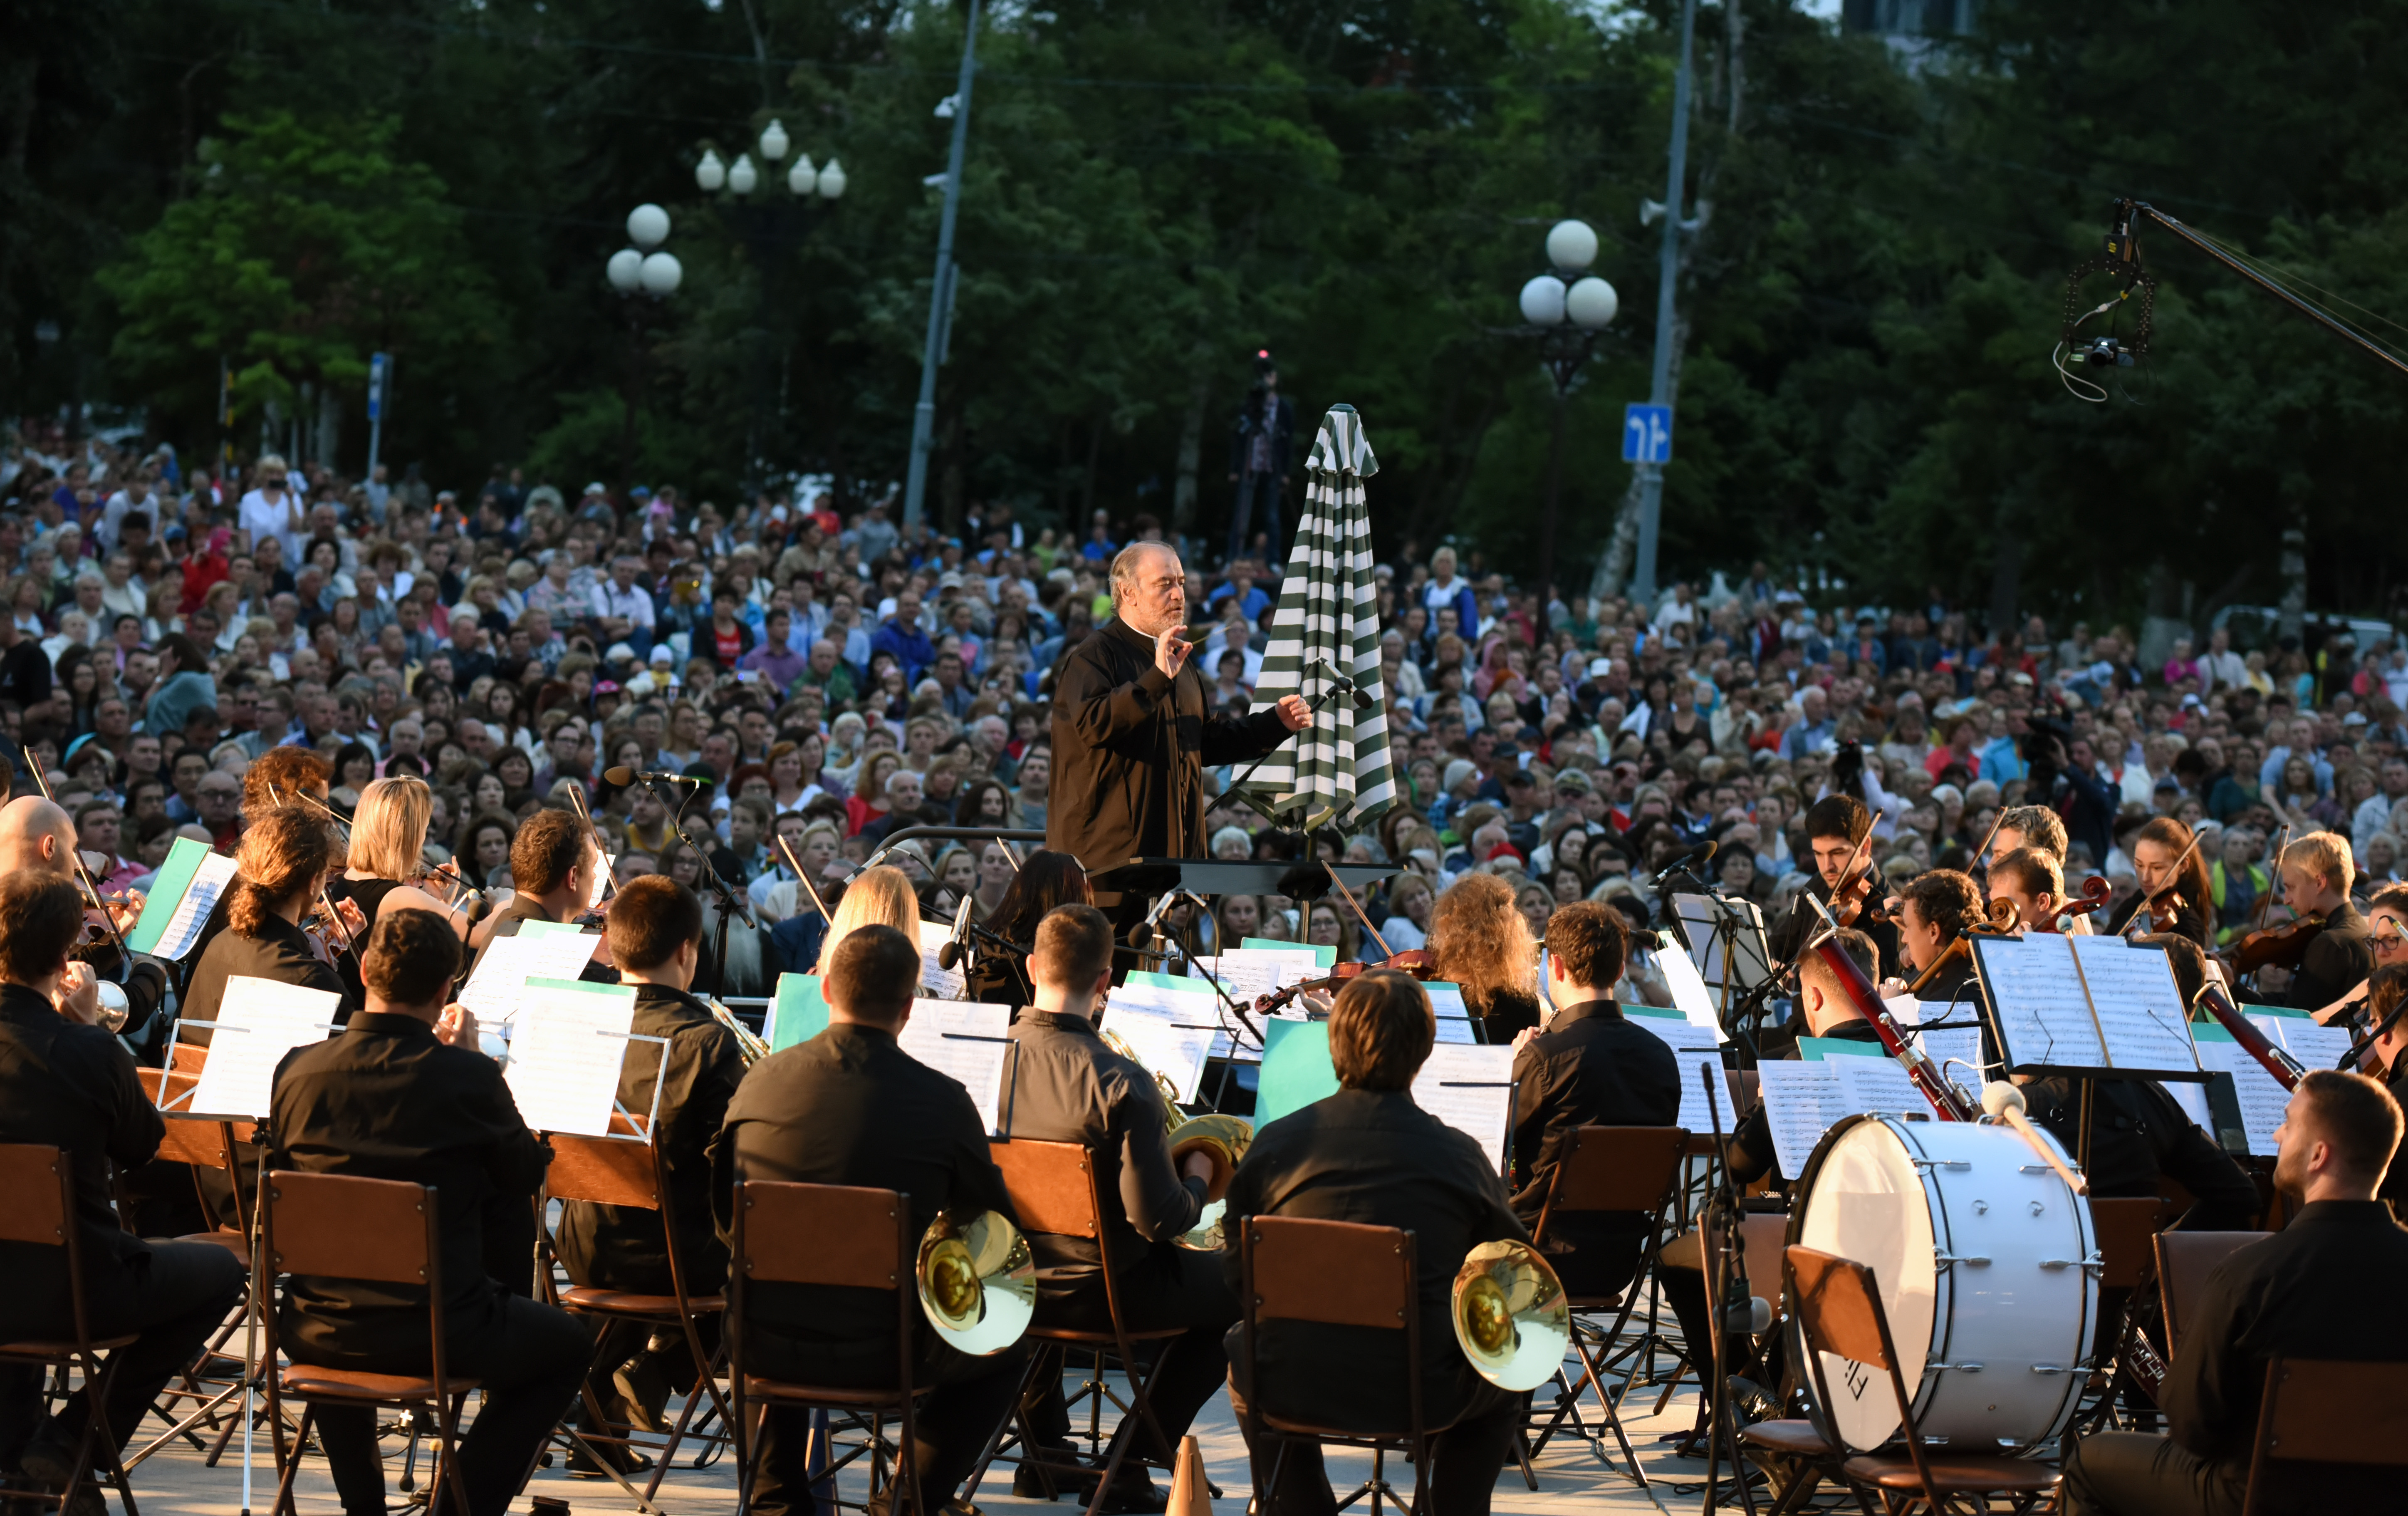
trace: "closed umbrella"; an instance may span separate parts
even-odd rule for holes
[[[1350,833],[1365,826],[1398,801],[1389,751],[1386,696],[1381,675],[1380,628],[1364,480],[1378,469],[1355,409],[1340,403],[1326,414],[1306,464],[1309,479],[1304,511],[1294,541],[1256,689],[1256,703],[1267,706],[1293,693],[1321,702],[1312,724],[1242,779],[1239,788],[1276,822],[1316,829],[1333,824]]]

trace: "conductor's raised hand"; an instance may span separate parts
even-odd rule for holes
[[[1175,679],[1182,670],[1193,645],[1182,637],[1183,625],[1174,624],[1164,629],[1155,638],[1155,666],[1168,679]]]
[[[1306,700],[1299,694],[1291,694],[1282,698],[1278,703],[1276,708],[1281,719],[1290,732],[1302,731],[1312,723],[1312,710]]]

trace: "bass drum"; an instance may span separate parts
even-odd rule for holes
[[[2098,1254],[2089,1205],[2008,1127],[1865,1115],[1838,1123],[1819,1145],[1799,1185],[1804,1200],[1792,1214],[1787,1241],[1869,1265],[1874,1274],[1918,1425],[1928,1442],[1982,1453],[2028,1449],[2057,1435],[2078,1405],[2098,1314]],[[1825,1353],[1831,1431],[1852,1451],[1871,1451],[1898,1435],[1901,1423],[1885,1373]],[[1803,1343],[1792,1324],[1792,1362],[1803,1365]]]

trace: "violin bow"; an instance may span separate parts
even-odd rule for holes
[[[1326,857],[1321,860],[1326,872],[1349,907],[1379,947],[1383,959],[1392,958],[1396,955],[1382,935],[1371,922],[1353,894]]]
[[[2128,939],[2132,937],[2134,925],[2144,921],[2153,921],[2156,895],[2144,892],[2142,905],[2128,922],[2123,934]],[[2177,858],[2172,866],[2178,876],[2183,865],[2199,848],[2202,834],[2194,829],[2189,844]],[[2168,884],[2166,891],[2177,889],[2177,884]]]
[[[2007,808],[2002,804],[1997,809],[1990,828],[1970,862],[1982,869],[1986,880],[1988,854],[1997,836],[2002,825]]]
[[[91,900],[99,916],[102,925],[126,963],[130,965],[131,951],[110,911],[108,904],[83,861],[79,837],[76,844],[68,850],[75,878]],[[57,801],[39,765],[36,761],[29,745],[22,748],[28,770],[44,798],[55,806]]]
[[[826,923],[832,926],[832,918],[792,847],[783,835],[777,835],[776,840],[813,905]]]

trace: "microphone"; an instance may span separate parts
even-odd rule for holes
[[[1315,659],[1313,666],[1321,676],[1338,688],[1353,695],[1354,708],[1358,710],[1370,708],[1373,697],[1352,678],[1340,672],[1325,658]]]
[[[1762,1296],[1750,1295],[1743,1304],[1733,1302],[1727,1306],[1723,1324],[1724,1330],[1759,1337],[1769,1331],[1773,1321],[1773,1310]]]
[[[1708,839],[1666,861],[1657,870],[1657,877],[1662,878],[1673,872],[1686,869],[1693,865],[1702,865],[1712,860],[1718,851],[1718,840]]]
[[[641,772],[621,765],[606,769],[602,776],[604,780],[617,787],[625,788],[639,780],[657,781],[700,785],[704,780],[678,773],[648,771]]]
[[[965,893],[956,912],[952,937],[939,949],[939,965],[943,970],[951,971],[970,952],[968,943],[973,897]]]

